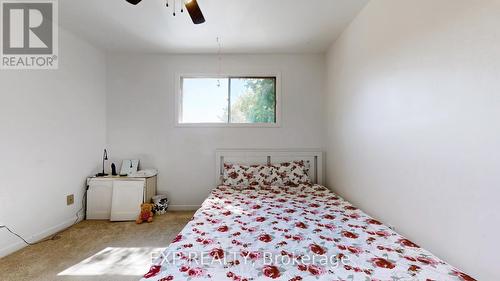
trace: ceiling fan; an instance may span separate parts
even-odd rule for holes
[[[181,2],[184,2],[184,6],[185,6],[194,24],[200,24],[205,22],[205,19],[201,10],[197,2],[197,0],[181,0]],[[127,2],[131,4],[136,5],[142,1],[143,0],[126,0]],[[175,8],[175,1],[177,0],[173,0],[174,2],[174,10]],[[168,6],[168,0],[167,1],[167,8]],[[175,15],[175,9],[174,11],[174,17]],[[183,9],[181,9],[182,13]]]

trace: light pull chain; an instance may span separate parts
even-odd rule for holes
[[[218,48],[218,54],[217,52],[218,58],[218,75],[219,79],[217,81],[217,87],[220,87],[221,85],[220,79],[222,74],[222,56],[221,52],[222,46],[221,42],[220,37],[217,37],[216,40],[217,40]]]
[[[178,3],[177,5],[177,0],[172,0],[173,4],[171,5],[170,4],[170,0],[166,0],[166,4],[165,5],[168,9],[171,6],[172,6],[173,10],[173,16],[176,16],[176,10]],[[180,0],[180,4],[179,2],[180,8],[180,12],[183,13],[184,11],[184,4],[183,0]]]

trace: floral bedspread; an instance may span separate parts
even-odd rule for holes
[[[295,187],[254,187],[243,189],[221,186],[214,189],[193,218],[156,261],[142,281],[190,280],[241,281],[258,280],[284,280],[288,281],[311,280],[392,280],[476,280],[448,264],[364,213],[323,186],[315,185]]]

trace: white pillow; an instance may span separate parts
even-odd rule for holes
[[[268,176],[266,182],[271,185],[284,186],[297,186],[303,184],[310,185],[311,183],[310,179],[308,175],[309,166],[309,162],[304,162],[302,159],[301,161],[283,162],[284,163],[274,164],[269,166]]]
[[[240,187],[260,185],[264,185],[265,181],[269,174],[269,168],[265,165],[248,165],[236,164],[224,163],[223,181],[222,184],[228,186],[236,186]]]

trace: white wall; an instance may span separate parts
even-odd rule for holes
[[[282,126],[277,128],[175,128],[174,113],[174,93],[176,73],[218,73],[217,57],[212,55],[185,56],[163,55],[124,55],[110,55],[108,59],[108,140],[111,156],[120,167],[121,159],[136,158],[141,160],[142,167],[153,167],[159,169],[159,193],[167,193],[175,209],[196,209],[215,185],[215,148],[322,148],[324,139],[322,105],[324,93],[324,55],[228,55],[223,58],[223,72],[281,72],[282,84]]]
[[[76,213],[81,207],[82,196],[86,177],[92,174],[97,167],[105,142],[105,95],[106,87],[105,54],[61,28],[59,40],[59,70],[38,70],[34,71],[0,70],[0,225],[6,225],[29,240],[42,238],[74,222]],[[22,242],[4,229],[0,229],[0,257],[24,246]],[[75,194],[75,205],[66,206],[66,198],[67,194]]]
[[[369,3],[333,46],[328,55],[327,140],[327,165],[328,183],[334,190],[374,216],[396,226],[397,230],[452,264],[464,270],[480,280],[500,280],[498,236],[500,229],[500,151],[500,28],[500,1],[440,0],[376,0]]]

